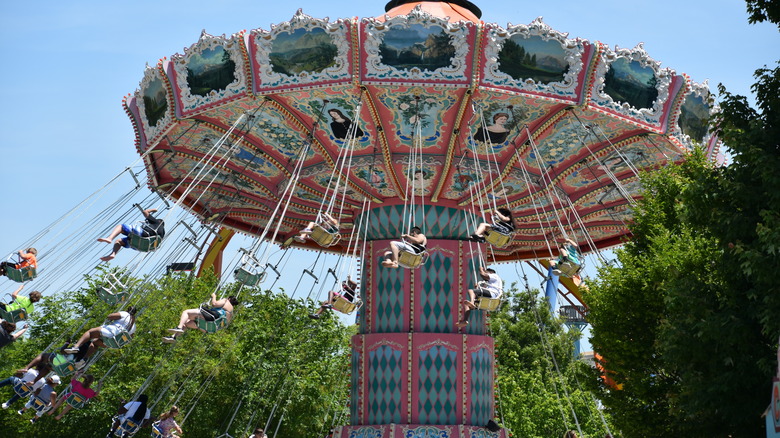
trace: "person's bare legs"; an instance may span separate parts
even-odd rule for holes
[[[57,409],[65,402],[66,397],[60,397],[50,409],[47,413],[47,415],[53,415],[55,414]]]
[[[484,237],[485,232],[488,230],[492,229],[491,225],[487,223],[481,223],[476,229],[474,234],[478,236],[479,237]]]
[[[122,247],[121,239],[118,239],[114,244],[112,249],[112,253],[107,256],[101,257],[100,260],[105,261],[109,261],[115,258],[117,254]]]
[[[101,327],[95,327],[86,331],[74,345],[66,350],[66,351],[70,352],[74,350],[78,350],[80,346],[89,341],[99,339],[101,336]]]
[[[200,309],[186,309],[181,314],[179,323],[177,327],[178,328],[183,330],[185,327],[190,328],[197,328],[197,326],[193,321],[200,315]],[[188,322],[193,322],[191,326]]]
[[[398,267],[397,262],[397,261],[393,261],[392,256],[393,258],[393,253],[390,249],[383,254],[383,255],[385,259],[380,263],[384,266],[387,267],[396,268]],[[393,248],[392,241],[391,243],[391,248]],[[397,260],[397,256],[396,259]]]
[[[98,238],[97,240],[98,242],[109,243],[109,244],[120,234],[121,234],[122,229],[122,225],[120,224],[114,228],[108,238]]]
[[[475,302],[476,297],[475,293],[473,289],[469,289],[468,292],[470,300],[463,300],[462,303],[465,309],[463,319],[456,324],[457,327],[460,328],[466,327],[469,323],[468,319],[470,315],[471,310],[476,309]]]
[[[65,406],[60,414],[55,417],[55,420],[59,421],[64,416],[73,408],[72,406],[68,404],[69,405]],[[54,410],[52,408],[52,414]]]

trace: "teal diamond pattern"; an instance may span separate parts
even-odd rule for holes
[[[406,274],[407,269],[395,269],[379,268],[377,278],[377,288],[375,296],[376,303],[375,332],[380,333],[396,333],[403,331],[403,324],[402,303],[404,295],[403,290],[404,279]]]
[[[436,205],[426,205],[424,209],[425,213],[424,221],[421,206],[414,207],[413,224],[421,227],[428,238],[438,238],[451,239],[466,238],[471,232],[462,210]],[[376,207],[370,211],[370,216],[367,236],[368,240],[396,239],[402,234],[407,233],[408,229],[402,229],[409,212],[404,213],[404,205],[393,205]],[[354,223],[359,223],[361,218],[357,217]]]
[[[368,424],[382,424],[399,423],[401,419],[401,406],[400,406],[402,382],[401,375],[401,352],[393,349],[388,346],[382,346],[369,353],[369,361],[368,382],[369,386],[368,403]]]
[[[454,276],[451,259],[440,253],[433,253],[422,271],[422,289],[420,297],[421,307],[420,331],[430,333],[441,333],[452,330],[451,324],[452,320],[452,294],[456,293],[453,287],[453,280]]]
[[[456,397],[457,369],[456,365],[457,355],[455,351],[451,351],[442,346],[434,346],[428,350],[420,350],[419,377],[418,388],[419,396],[418,407],[420,424],[426,425],[431,424],[445,425],[450,424],[456,424]]]
[[[492,362],[490,353],[485,347],[471,354],[472,369],[471,370],[471,401],[470,412],[471,424],[478,425],[485,425],[492,417],[491,401],[492,375]]]
[[[353,350],[351,358],[350,399],[350,424],[359,424],[359,418],[358,409],[360,401],[359,394],[360,392],[359,381],[358,377],[360,372],[360,352]]]

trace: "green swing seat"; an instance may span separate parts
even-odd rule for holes
[[[70,394],[65,401],[67,404],[76,409],[80,409],[84,407],[88,401],[86,397],[80,394],[74,392],[70,392]]]
[[[324,247],[329,247],[334,245],[338,243],[341,237],[339,232],[332,233],[327,230],[317,223],[313,228],[310,236],[319,246]]]
[[[502,248],[508,245],[512,238],[512,234],[505,234],[494,229],[485,232],[485,240],[493,246],[498,248]]]
[[[8,266],[6,268],[6,276],[11,280],[19,283],[23,283],[31,280],[37,277],[37,270],[35,267],[29,266],[19,269]]]
[[[236,280],[246,286],[250,287],[254,287],[258,285],[264,281],[266,277],[266,272],[261,272],[259,273],[251,271],[244,267],[240,267],[234,271],[234,276]]]
[[[225,313],[214,320],[210,321],[205,319],[206,315],[211,316],[210,312],[205,311],[209,309],[203,305],[201,305],[200,312],[202,317],[197,319],[196,323],[198,328],[205,331],[210,334],[216,333],[218,331],[224,328],[228,325],[227,316]]]
[[[97,294],[99,299],[109,305],[113,306],[125,302],[130,296],[129,292],[126,291],[126,286],[112,273],[105,277],[104,284],[97,288]]]
[[[0,308],[0,319],[10,322],[15,324],[21,321],[26,320],[29,316],[25,308],[23,307],[9,311],[1,307]]]
[[[130,247],[140,252],[148,252],[156,250],[161,242],[162,238],[156,235],[145,237],[139,235],[133,234],[128,234],[128,243]]]
[[[103,336],[102,339],[107,348],[115,349],[119,349],[128,344],[132,339],[130,334],[126,329],[122,329],[118,334],[112,337],[107,337]]]
[[[51,407],[48,401],[41,398],[37,395],[33,395],[31,398],[32,405],[32,409],[33,409],[38,413],[42,413],[48,411]]]
[[[72,355],[64,355],[60,353],[56,353],[52,361],[52,366],[53,370],[57,375],[61,377],[65,377],[72,374],[76,372],[75,362]]]
[[[581,269],[581,264],[575,263],[567,259],[562,262],[558,262],[554,268],[553,272],[559,275],[567,277],[572,277],[578,274]]]

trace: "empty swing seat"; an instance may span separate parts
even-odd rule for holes
[[[11,280],[19,283],[23,283],[31,280],[37,277],[37,268],[30,266],[18,269],[7,265],[6,270],[6,276]]]
[[[495,230],[485,231],[485,240],[493,246],[498,248],[502,248],[509,244],[512,238],[512,234],[506,234],[498,231],[494,229]]]
[[[130,294],[126,291],[112,292],[114,291],[102,286],[97,288],[97,292],[98,298],[105,303],[113,306],[125,302],[128,298]]]
[[[339,295],[336,298],[335,302],[332,303],[333,309],[345,314],[350,314],[354,312],[358,308],[362,305],[362,302],[358,299],[355,300],[355,302],[351,302],[344,297]]]
[[[323,247],[329,247],[334,245],[338,243],[341,237],[338,231],[332,233],[327,230],[319,225],[315,225],[312,230],[310,237],[319,245]]]
[[[82,395],[74,392],[70,392],[70,394],[65,401],[67,404],[76,409],[80,409],[84,407],[87,403],[88,399]]]
[[[128,243],[130,247],[138,251],[143,252],[148,252],[156,250],[163,239],[156,235],[153,236],[145,237],[134,234],[128,234]]]
[[[128,331],[123,329],[118,333],[114,336],[110,337],[102,337],[103,342],[107,348],[115,349],[119,349],[128,344],[133,339]]]
[[[72,355],[64,355],[57,352],[52,360],[52,366],[53,370],[57,375],[61,377],[65,377],[76,372],[76,368],[75,363]]]
[[[416,254],[405,250],[400,250],[398,257],[398,264],[406,268],[413,269],[418,267],[426,262],[428,258],[428,253],[425,251]]]
[[[243,267],[240,267],[234,271],[234,276],[236,280],[246,286],[253,287],[258,285],[264,281],[266,277],[266,272],[255,273]]]

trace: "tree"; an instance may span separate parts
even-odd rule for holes
[[[606,432],[590,392],[579,384],[591,378],[589,366],[573,358],[573,344],[579,333],[575,331],[564,332],[561,321],[551,315],[546,299],[537,300],[538,291],[527,291],[510,293],[511,298],[491,320],[491,326],[495,338],[498,366],[497,381],[500,392],[499,408],[504,424],[515,436],[530,437],[540,437],[562,436],[567,429],[576,429],[572,408],[583,431],[588,436],[602,436]]]
[[[720,86],[722,110],[713,125],[733,156],[731,165],[716,168],[696,149],[683,164],[642,176],[645,192],[631,226],[633,239],[617,252],[619,266],[603,268],[585,300],[590,310],[594,347],[605,357],[618,382],[625,384],[622,391],[605,391],[602,398],[625,436],[760,436],[764,425],[759,417],[765,407],[771,385],[780,324],[780,297],[775,273],[780,265],[780,149],[780,89],[779,68],[757,70],[754,88],[758,109],[751,108],[745,97],[732,95]]]

